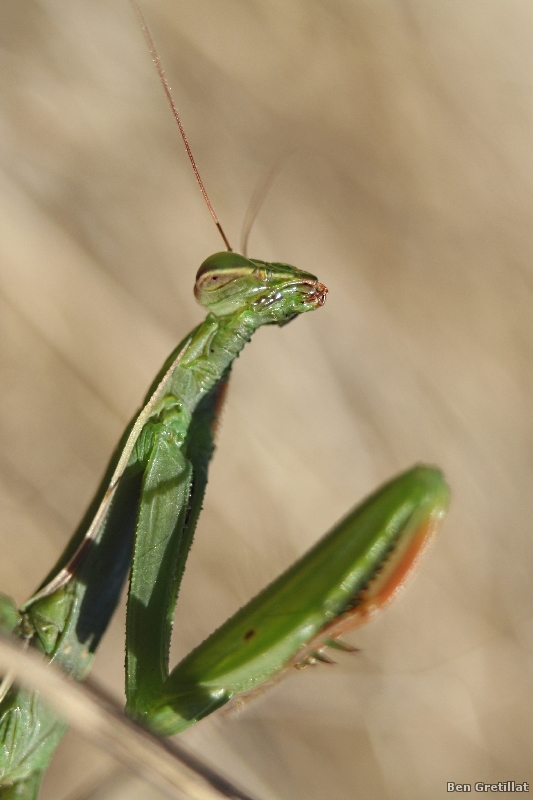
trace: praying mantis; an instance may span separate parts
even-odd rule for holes
[[[140,410],[122,437],[96,496],[65,553],[38,591],[19,609],[5,598],[2,617],[5,628],[35,645],[80,680],[90,669],[93,653],[115,607],[133,553],[127,625],[127,706],[129,714],[164,736],[178,732],[238,696],[249,693],[291,667],[328,659],[326,646],[344,647],[337,637],[365,621],[390,600],[411,570],[445,513],[449,493],[438,469],[418,466],[390,482],[349,515],[325,539],[199,646],[168,674],[167,663],[172,615],[207,480],[207,468],[214,446],[214,430],[232,362],[259,326],[284,325],[299,315],[323,305],[327,291],[314,275],[282,263],[270,263],[228,252],[209,257],[198,270],[194,293],[209,315],[177,347],[158,374]],[[36,797],[43,769],[64,730],[35,696],[6,684],[1,723],[6,756],[3,777],[5,797]],[[25,720],[15,733],[14,718]]]

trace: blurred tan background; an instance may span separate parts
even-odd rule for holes
[[[252,231],[250,255],[290,262],[317,274],[331,290],[325,307],[285,328],[260,330],[235,367],[204,510],[177,611],[175,655],[184,654],[289,563],[374,486],[419,460],[443,466],[454,495],[441,537],[401,601],[377,622],[351,637],[362,653],[295,675],[231,718],[216,714],[184,734],[180,741],[265,800],[425,800],[446,797],[446,781],[533,781],[533,449],[532,410],[533,368],[533,6],[519,0],[454,0],[444,4],[419,0],[239,1],[144,0],[144,8],[211,199],[235,247],[253,188],[281,155],[289,154]],[[0,434],[1,588],[22,602],[50,567],[84,510],[118,437],[166,355],[202,315],[192,296],[194,274],[206,255],[223,248],[198,191],[144,41],[127,0],[1,0],[0,9]],[[69,733],[44,783],[42,800],[151,797],[150,790],[123,783],[108,758]],[[123,690],[123,613],[113,621],[93,674],[120,697]]]

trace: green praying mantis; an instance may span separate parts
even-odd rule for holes
[[[168,655],[174,609],[204,496],[217,423],[233,362],[259,326],[283,325],[325,303],[327,289],[314,275],[283,263],[269,263],[232,252],[210,204],[184,137],[199,183],[228,250],[209,257],[197,272],[194,295],[208,315],[173,351],[154,380],[139,411],[122,435],[95,497],[59,561],[34,594],[20,609],[5,595],[0,604],[1,627],[41,651],[75,679],[82,680],[89,672],[95,651],[115,609],[127,574],[130,570],[126,633],[126,713],[162,736],[178,733],[232,700],[250,694],[289,669],[329,660],[327,648],[350,649],[341,638],[388,604],[411,573],[446,512],[449,492],[439,469],[419,465],[397,477],[366,499],[304,556],[170,670]],[[20,689],[6,675],[0,688],[0,797],[29,800],[37,796],[42,775],[65,729],[35,692]],[[140,19],[183,136],[183,131],[145,23]]]

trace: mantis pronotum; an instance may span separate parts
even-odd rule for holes
[[[370,522],[362,522],[358,512],[330,543],[336,553],[339,544],[349,541],[354,550],[344,568],[348,572],[325,573],[326,583],[319,597],[309,597],[305,613],[321,619],[301,618],[295,627],[306,630],[306,638],[290,629],[267,626],[262,631],[257,615],[265,608],[290,601],[299,602],[300,595],[287,583],[276,584],[250,608],[183,663],[182,670],[172,674],[168,693],[151,681],[153,650],[164,652],[166,641],[156,641],[152,651],[145,647],[146,630],[155,629],[153,616],[143,622],[143,609],[150,605],[145,597],[130,611],[128,628],[131,639],[129,681],[129,705],[131,712],[165,734],[176,731],[230,699],[234,693],[251,690],[289,664],[299,665],[326,657],[322,647],[335,641],[340,629],[324,630],[345,612],[358,619],[361,611],[369,612],[399,583],[397,573],[389,574],[386,570],[395,565],[402,574],[412,562],[422,542],[416,541],[412,552],[409,536],[415,535],[420,523],[434,523],[442,515],[446,501],[446,490],[437,471],[415,469],[376,495],[360,514],[370,516]],[[192,390],[189,398],[182,383],[153,411],[157,413],[156,425],[171,423],[165,434],[174,430],[180,455],[184,443],[203,446],[207,453],[186,454],[189,462],[209,460],[211,445],[209,429],[216,413],[217,398],[234,355],[256,326],[266,323],[284,323],[296,314],[323,303],[324,289],[313,276],[283,265],[241,259],[237,256],[219,256],[207,261],[198,275],[197,293],[201,301],[215,316],[235,323],[224,341],[211,346],[217,335],[213,318],[193,341],[194,353],[188,354],[189,338],[177,352],[197,366],[199,353],[210,354],[199,371],[210,380],[200,392]],[[71,578],[25,607],[29,615],[23,619],[22,634],[39,642],[46,652],[57,655],[67,619],[72,612]],[[111,512],[118,515],[118,525],[124,527],[136,512],[133,496],[140,490],[138,482],[152,453],[152,431],[143,428],[133,444],[139,448],[134,460],[129,462],[131,485],[122,480],[122,498],[116,498]],[[87,639],[72,640],[65,635],[61,644],[68,652],[62,665],[82,677],[88,666]],[[387,562],[383,584],[371,584],[365,599],[359,594],[400,538],[407,549],[404,560]],[[170,470],[171,479],[181,485],[172,506],[179,516],[188,505],[189,477],[187,465],[181,465],[179,474]],[[120,572],[124,570],[128,556],[125,538],[114,533],[110,539],[110,564]],[[318,550],[300,568],[311,575],[310,585],[316,582],[315,571],[323,576],[325,565],[336,559]],[[37,760],[30,775],[14,771],[9,756],[5,782],[27,780],[35,791],[43,760]],[[153,565],[154,575],[141,581],[151,594],[163,562],[159,560]],[[6,604],[6,624],[20,625],[14,609]],[[88,564],[91,550],[75,566],[75,579]],[[222,680],[217,670],[226,659],[229,664]],[[257,298],[261,301],[253,311],[255,318],[242,317],[242,312],[250,313]],[[175,519],[162,525],[168,534],[177,523]],[[139,533],[149,533],[150,525],[142,521]],[[363,529],[371,537],[361,542],[357,537]],[[109,612],[108,608],[98,623],[105,626]],[[143,506],[149,518],[152,514],[146,501]],[[356,600],[360,611],[351,612]],[[157,608],[156,617],[168,611]],[[161,461],[153,462],[159,473]],[[220,362],[216,361],[221,352],[226,354]],[[197,426],[191,436],[191,421]],[[108,601],[112,607],[117,594]],[[203,470],[202,463],[192,468]],[[236,637],[242,644],[235,648]],[[357,564],[363,556],[364,566]],[[168,638],[168,627],[162,637]]]

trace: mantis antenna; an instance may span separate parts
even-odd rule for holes
[[[213,220],[224,242],[226,249],[231,252],[232,248],[217,216],[211,203],[196,164],[183,126],[176,106],[174,102],[169,84],[164,72],[152,37],[143,14],[136,0],[129,0],[132,6],[138,19],[141,28],[146,40],[154,63],[166,94],[179,130],[196,178],[203,196]]]
[[[241,233],[240,250],[243,256],[247,258],[247,252],[250,233],[260,211],[274,181],[280,172],[283,165],[286,160],[293,152],[289,152],[284,154],[277,159],[274,164],[258,183],[253,193],[245,215]]]

